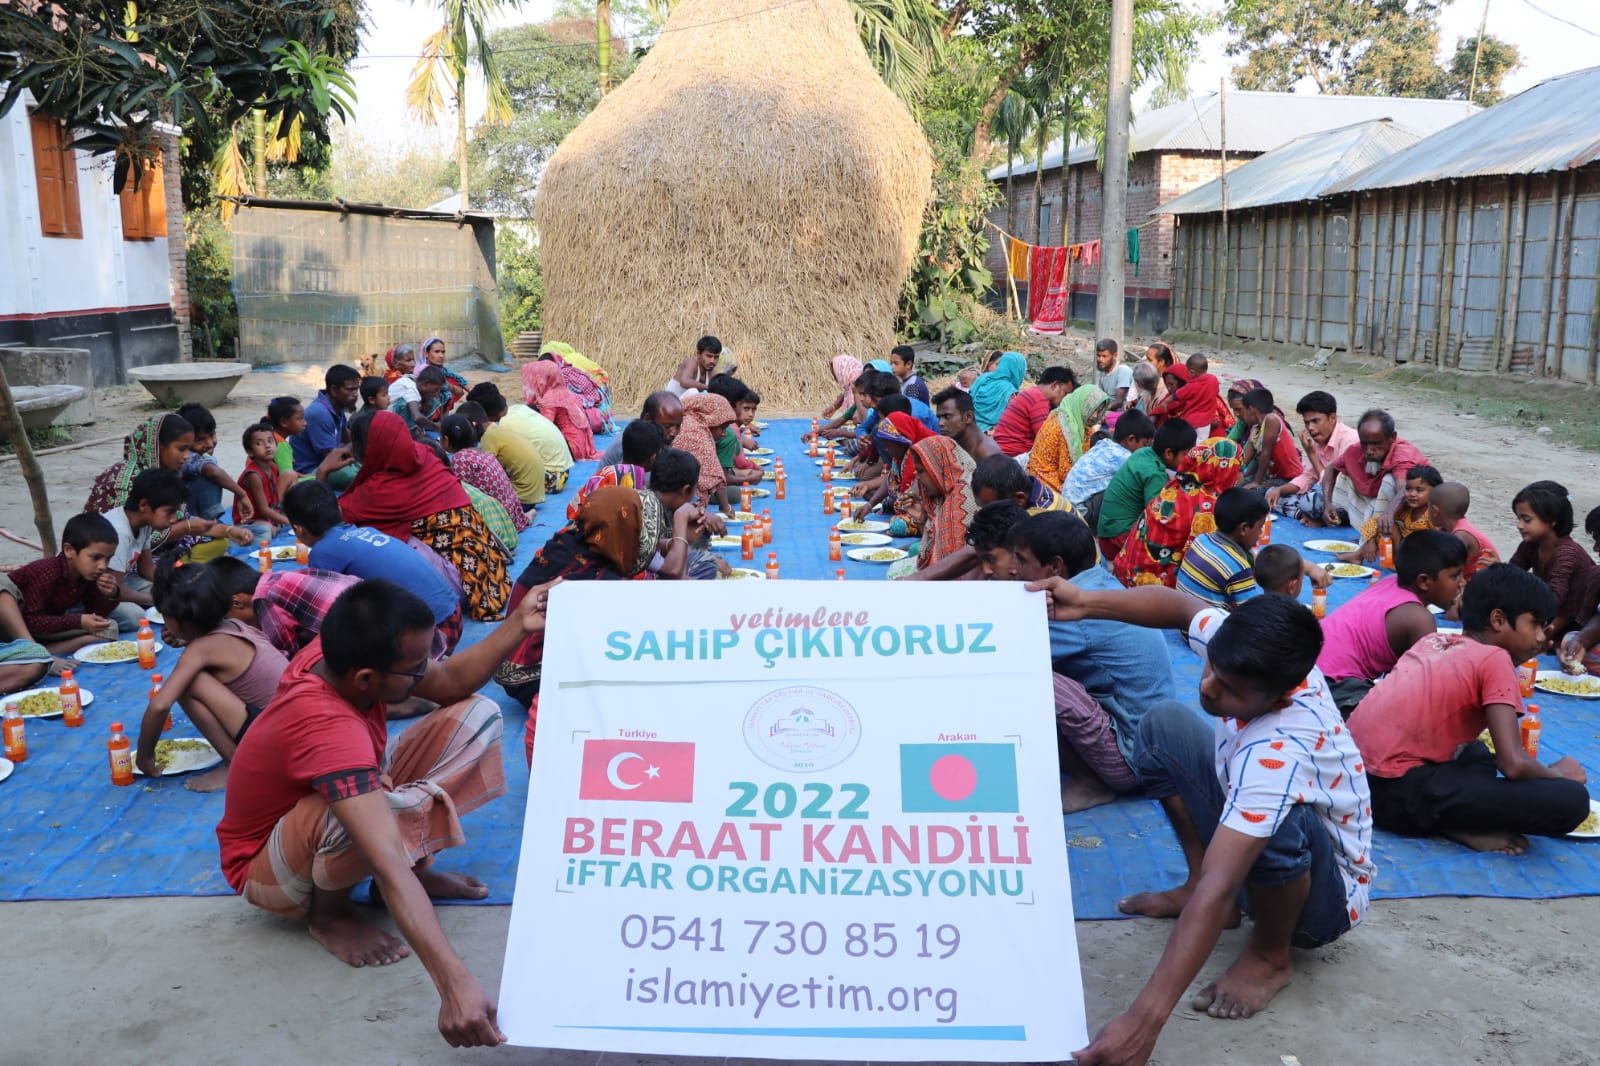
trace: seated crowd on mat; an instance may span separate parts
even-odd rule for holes
[[[1083,1062],[1151,1046],[1171,1009],[1241,909],[1255,924],[1237,962],[1195,1000],[1215,1017],[1251,1016],[1291,979],[1290,947],[1329,944],[1364,919],[1373,881],[1372,828],[1446,837],[1476,849],[1519,855],[1532,835],[1564,835],[1589,814],[1584,770],[1570,757],[1545,765],[1521,746],[1519,663],[1556,645],[1568,669],[1600,668],[1600,567],[1573,538],[1574,507],[1563,485],[1535,481],[1511,501],[1522,542],[1507,563],[1467,516],[1471,500],[1374,408],[1346,425],[1331,394],[1312,391],[1295,404],[1299,431],[1262,381],[1221,383],[1198,352],[1181,362],[1161,343],[1130,367],[1107,338],[1084,377],[1066,366],[1043,367],[1031,385],[1022,352],[993,352],[980,373],[931,394],[909,346],[865,363],[843,354],[827,363],[839,393],[816,420],[815,437],[847,457],[853,518],[880,511],[894,536],[917,538],[891,578],[1014,581],[1045,592],[1064,813],[1139,794],[1161,802],[1188,862],[1184,884],[1121,901],[1124,912],[1178,919],[1166,956],[1132,1008],[1100,1033]],[[217,842],[228,883],[256,907],[301,920],[327,950],[352,965],[387,964],[416,949],[446,1004],[439,1027],[453,1044],[499,1043],[492,1006],[442,934],[429,899],[485,897],[482,881],[434,868],[432,853],[463,841],[459,815],[504,793],[502,708],[476,692],[493,678],[526,713],[522,747],[531,765],[538,720],[546,590],[557,581],[715,579],[729,567],[712,548],[743,489],[761,487],[759,395],[739,378],[730,351],[708,335],[617,437],[605,371],[564,344],[522,366],[522,404],[446,368],[442,340],[390,349],[381,378],[336,364],[311,404],[279,396],[243,435],[247,464],[232,478],[212,459],[217,421],[197,404],[145,420],[62,533],[62,552],[0,575],[0,692],[34,685],[68,653],[136,628],[150,606],[160,611],[179,665],[150,696],[139,722],[136,763],[156,777],[155,746],[170,711],[179,706],[225,761],[189,787],[226,792]],[[1323,617],[1297,602],[1306,583],[1325,590],[1332,577],[1286,544],[1265,544],[1274,518],[1354,531],[1348,558],[1393,570]],[[522,569],[511,567],[538,507],[586,460],[598,460]],[[286,528],[309,551],[306,567],[261,572],[238,554]],[[350,888],[369,876],[384,896],[405,941],[372,927],[351,907]],[[1178,632],[1205,663],[1197,694],[1178,684],[1163,629]],[[461,640],[467,620],[498,623],[477,641]],[[390,744],[387,721],[420,715]],[[1600,540],[1600,507],[1585,528]]]

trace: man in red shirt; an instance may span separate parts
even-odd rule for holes
[[[995,427],[992,436],[1004,454],[1014,457],[1025,456],[1031,449],[1045,419],[1078,384],[1074,371],[1068,366],[1047,367],[1041,374],[1037,386],[1019,392],[1012,398]]]
[[[434,614],[421,598],[388,581],[362,581],[340,594],[327,613],[320,635],[293,659],[270,704],[239,736],[217,833],[224,877],[248,902],[279,915],[305,919],[310,935],[337,957],[353,966],[388,965],[416,951],[440,994],[439,1030],[451,1046],[492,1046],[505,1041],[496,1023],[496,1007],[447,941],[434,914],[430,899],[483,899],[489,890],[479,879],[432,868],[434,853],[464,841],[458,816],[505,792],[499,707],[476,692],[524,637],[543,628],[547,586],[534,590],[488,637],[450,659],[431,660]],[[370,875],[406,940],[394,938],[357,915],[349,901],[350,888]],[[414,695],[442,704],[388,745],[385,707]]]

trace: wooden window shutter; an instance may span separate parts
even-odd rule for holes
[[[47,115],[36,112],[30,115],[30,130],[42,232],[45,236],[81,238],[82,232],[75,153],[68,147],[64,129],[59,121]]]
[[[158,162],[142,174],[137,191],[131,174],[119,196],[119,202],[124,240],[164,239],[167,235],[166,203],[162,168]]]

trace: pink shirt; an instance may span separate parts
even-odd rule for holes
[[[1397,437],[1376,474],[1368,473],[1365,466],[1365,456],[1358,437],[1356,442],[1342,453],[1331,465],[1349,479],[1356,494],[1367,499],[1373,499],[1378,495],[1386,478],[1393,476],[1397,488],[1403,489],[1407,475],[1412,467],[1427,464],[1427,459],[1412,443]]]
[[[1455,528],[1452,532],[1465,532],[1475,539],[1479,547],[1479,551],[1476,557],[1469,557],[1465,570],[1465,577],[1471,577],[1480,569],[1499,559],[1497,550],[1489,538],[1474,526],[1467,518],[1463,517],[1457,521]]]
[[[1359,437],[1356,429],[1343,422],[1336,422],[1332,433],[1326,446],[1313,444],[1315,457],[1325,468],[1350,447],[1359,444]],[[1308,492],[1319,480],[1319,476],[1314,470],[1312,464],[1308,463],[1303,472],[1290,482],[1298,493]]]
[[[1515,668],[1507,651],[1457,633],[1437,633],[1420,641],[1401,658],[1393,671],[1362,700],[1347,724],[1371,775],[1394,779],[1425,763],[1443,763],[1452,760],[1463,745],[1476,738],[1487,725],[1485,707],[1496,704],[1521,707],[1520,689]]]
[[[1359,678],[1375,680],[1393,669],[1398,659],[1388,640],[1386,618],[1390,610],[1407,603],[1421,603],[1415,593],[1400,587],[1396,577],[1390,577],[1363,591],[1321,621],[1325,644],[1316,665],[1328,679]]]

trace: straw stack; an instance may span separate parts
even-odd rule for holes
[[[566,138],[541,176],[536,211],[547,289],[543,323],[545,337],[565,341],[606,367],[621,410],[663,385],[702,334],[714,334],[739,353],[739,376],[761,392],[766,405],[789,408],[818,401],[833,387],[826,364],[838,352],[881,358],[891,346],[897,299],[913,258],[931,181],[932,156],[919,126],[870,65],[845,0],[685,0],[675,5],[664,31],[639,68]]]

